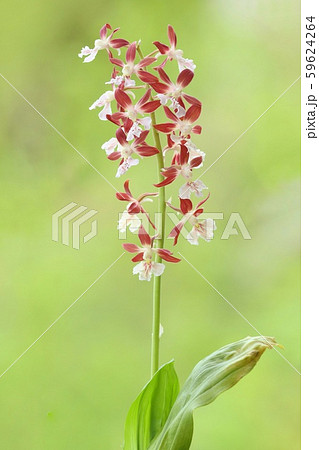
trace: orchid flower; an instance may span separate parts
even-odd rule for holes
[[[157,58],[147,57],[142,59],[137,63],[135,65],[136,51],[136,42],[132,42],[134,43],[130,44],[127,50],[125,58],[126,62],[112,57],[110,57],[110,62],[122,68],[122,73],[124,77],[130,77],[135,74],[144,67],[148,66],[154,62]]]
[[[170,46],[163,44],[158,41],[152,42],[158,49],[161,55],[165,55],[166,58],[161,65],[163,68],[167,62],[174,59],[177,61],[180,72],[185,69],[189,69],[193,71],[195,70],[196,66],[193,61],[194,60],[187,59],[183,57],[183,50],[176,49],[177,39],[176,34],[172,26],[170,24],[168,27],[168,37],[170,44]]]
[[[107,50],[110,54],[110,48],[117,49],[119,55],[120,53],[120,48],[129,45],[128,41],[124,39],[113,39],[114,33],[118,31],[119,27],[113,30],[109,24],[105,24],[100,31],[100,39],[95,40],[94,48],[92,50],[87,46],[83,47],[78,55],[81,59],[84,55],[85,57],[84,62],[86,63],[94,60],[98,52],[103,49]],[[110,35],[107,37],[107,30],[112,30]]]
[[[189,137],[190,133],[199,134],[201,133],[201,126],[197,125],[195,126],[192,124],[197,121],[201,113],[201,106],[198,104],[192,104],[186,112],[184,116],[180,118],[171,111],[168,107],[164,106],[163,108],[166,115],[172,122],[163,123],[154,125],[154,128],[159,131],[168,134],[172,133],[174,131],[179,132],[181,137]]]
[[[176,245],[181,231],[187,222],[192,225],[192,229],[187,238],[191,244],[198,245],[198,237],[201,237],[207,241],[210,241],[213,237],[213,233],[216,228],[215,222],[210,219],[204,219],[203,221],[199,221],[197,217],[202,214],[204,210],[200,207],[209,199],[209,194],[205,199],[200,202],[193,208],[192,200],[180,198],[180,208],[174,207],[168,200],[167,204],[169,207],[183,215],[182,219],[178,222],[170,232],[169,237],[174,238],[174,245]]]
[[[140,197],[134,198],[129,188],[129,180],[125,180],[124,187],[125,192],[116,192],[116,198],[121,201],[125,201],[129,203],[128,204],[126,210],[130,215],[135,215],[139,213],[145,214],[149,222],[155,230],[155,226],[151,220],[148,213],[145,210],[142,205],[143,202],[153,200],[148,197],[157,197],[159,193],[144,193],[139,196]]]
[[[146,144],[145,140],[149,132],[150,131],[142,131],[139,137],[135,137],[133,141],[129,142],[127,138],[127,134],[125,132],[122,128],[118,128],[116,132],[116,138],[113,138],[101,146],[105,150],[109,160],[116,160],[121,159],[119,168],[117,173],[117,177],[123,174],[133,165],[136,165],[140,162],[137,160],[132,158],[132,154],[136,154],[142,157],[152,156],[158,153],[159,151],[156,147]]]
[[[200,156],[196,157],[189,161],[189,153],[186,146],[182,144],[180,152],[176,154],[173,159],[171,167],[163,168],[161,172],[164,178],[164,180],[154,186],[158,187],[162,187],[170,184],[180,175],[184,177],[187,181],[185,186],[184,184],[181,189],[183,192],[190,195],[190,192],[196,192],[198,197],[202,195],[202,189],[205,189],[207,187],[201,182],[199,183],[191,181],[192,175],[192,170],[202,164],[202,157]]]
[[[151,89],[148,89],[147,91],[135,105],[133,103],[129,96],[121,89],[116,89],[114,94],[121,111],[107,116],[108,119],[117,125],[121,127],[121,120],[129,130],[126,138],[131,141],[135,137],[139,137],[142,131],[141,124],[145,130],[149,130],[151,125],[151,117],[144,117],[140,118],[137,116],[154,112],[160,105],[160,100],[149,101],[151,94]]]
[[[139,279],[150,281],[151,275],[158,276],[162,275],[165,268],[164,264],[153,261],[154,254],[158,254],[164,261],[176,263],[181,260],[173,256],[171,251],[164,249],[153,247],[155,236],[151,238],[142,225],[139,228],[138,236],[141,244],[141,246],[129,243],[124,243],[122,248],[131,253],[138,253],[132,259],[133,262],[140,262],[133,269],[133,274],[139,274]]]
[[[186,114],[185,106],[183,103],[182,98],[184,98],[189,104],[202,106],[201,105],[200,101],[194,97],[188,95],[183,92],[183,89],[189,85],[193,78],[194,74],[190,69],[184,69],[178,76],[176,83],[173,83],[163,68],[159,67],[158,72],[162,82],[155,76],[145,71],[139,71],[138,75],[142,82],[147,82],[157,93],[156,98],[158,98],[162,105],[166,105],[169,99],[178,119]]]
[[[186,146],[188,151],[189,157],[189,162],[196,157],[201,156],[203,164],[206,154],[198,148],[192,141],[191,139],[176,135],[172,133],[167,135],[167,145],[163,149],[163,154],[165,157],[168,151],[173,151],[173,155],[172,164],[175,160],[177,155],[180,151],[182,144]],[[197,167],[200,168],[202,164]]]

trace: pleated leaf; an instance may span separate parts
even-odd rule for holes
[[[276,345],[274,338],[265,338],[261,337],[248,337],[244,339],[226,346],[218,350],[198,363],[191,373],[184,386],[181,390],[162,430],[150,445],[149,450],[188,450],[191,444],[193,432],[193,411],[197,408],[208,404],[214,401],[218,395],[229,389],[252,370],[266,349]]]
[[[174,362],[171,361],[160,368],[149,382],[144,388],[131,406],[127,416],[125,427],[125,441],[124,450],[144,450],[148,449],[151,441],[160,431],[163,427],[166,421],[179,392],[179,382],[174,367]]]

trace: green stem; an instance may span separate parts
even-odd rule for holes
[[[152,377],[159,368],[159,364],[160,318],[161,294],[161,276],[154,276],[153,295],[153,309],[152,332],[151,359],[151,375]],[[159,236],[155,243],[157,248],[164,248],[165,230],[165,212],[166,208],[165,195],[165,188],[159,188],[158,211],[160,213]],[[154,138],[156,146],[159,150],[157,157],[158,175],[159,183],[162,179],[161,170],[164,166],[163,154],[160,139],[157,130],[153,127]],[[155,112],[151,113],[152,125],[156,124]],[[155,262],[161,263],[162,259],[157,254],[156,257]]]
[[[152,329],[151,354],[151,376],[153,377],[159,367],[160,321],[161,299],[161,276],[154,276],[153,295],[153,306]],[[158,248],[164,248],[165,230],[165,213],[166,209],[165,192],[165,187],[159,188],[158,207],[158,211],[160,214],[160,223],[156,225],[159,227],[159,235],[153,244]],[[153,129],[153,133],[155,144],[159,152],[157,156],[158,178],[159,182],[163,179],[161,172],[164,166],[164,162],[162,148],[158,131],[154,127],[156,120],[155,111],[149,115],[151,115]],[[137,47],[137,52],[143,60],[143,55],[139,45]],[[161,263],[162,259],[156,253],[155,262]]]

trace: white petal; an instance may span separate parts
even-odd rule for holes
[[[190,244],[195,245],[199,245],[198,240],[199,234],[196,228],[194,226],[187,236],[187,240],[188,240]]]
[[[114,137],[104,143],[101,147],[104,151],[105,150],[107,155],[108,155],[114,151],[114,150],[119,144],[118,140]]]
[[[151,277],[152,274],[150,269],[150,265],[145,263],[145,261],[142,261],[135,266],[134,266],[133,270],[133,274],[138,274],[139,276],[139,280],[144,281],[150,281]]]
[[[179,57],[179,56],[175,59],[177,59],[178,65],[180,72],[185,69],[188,69],[194,72],[196,65],[192,62],[194,61],[183,57]]]
[[[135,81],[129,78],[125,78],[125,81],[124,86],[127,87],[134,87],[135,85]]]
[[[139,122],[144,126],[145,130],[150,130],[151,124],[152,121],[150,117],[145,117],[141,119],[139,119]]]
[[[161,105],[166,105],[168,100],[168,98],[167,94],[158,94],[154,97],[157,97],[160,101]]]
[[[180,187],[179,192],[179,197],[182,199],[190,199],[190,196],[192,191],[189,185],[189,183],[186,183]]]
[[[139,160],[138,160],[130,157],[123,161],[123,162],[119,167],[117,171],[116,176],[117,178],[126,173],[129,168],[138,164],[139,164]]]
[[[87,56],[91,54],[92,50],[93,49],[91,49],[87,46],[86,46],[82,48],[80,53],[78,55],[81,59],[83,56]]]
[[[152,262],[152,273],[156,276],[161,276],[163,274],[165,267],[165,265],[161,263]]]
[[[108,115],[112,114],[111,107],[109,103],[107,103],[101,111],[100,111],[98,115],[100,119],[100,120],[107,121],[107,119],[106,115]]]
[[[127,227],[129,227],[129,229],[132,233],[136,232],[139,228],[141,224],[141,221],[136,214],[131,215],[125,210],[122,214],[118,222],[118,224],[117,229],[121,232],[125,232]]]
[[[173,97],[171,100],[171,106],[172,106],[177,117],[180,118],[185,116],[186,112],[185,108],[183,108]]]
[[[86,63],[90,62],[94,60],[98,52],[98,49],[94,48],[95,49],[92,49],[90,54],[85,58],[83,62]]]
[[[142,131],[142,130],[135,121],[130,129],[127,134],[127,141],[130,141],[134,139],[134,137],[139,137]]]
[[[206,226],[208,230],[210,230],[215,231],[217,228],[215,221],[212,219],[206,219]]]
[[[129,226],[129,230],[133,233],[137,232],[141,225],[141,221],[135,214],[135,216],[131,218]]]

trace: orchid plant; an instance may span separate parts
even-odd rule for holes
[[[112,122],[116,127],[115,135],[102,145],[108,159],[119,162],[115,176],[122,177],[146,157],[157,157],[158,182],[153,184],[157,191],[133,195],[128,178],[124,183],[124,192],[116,192],[117,200],[128,203],[118,223],[118,229],[123,231],[127,228],[138,235],[139,243],[124,243],[123,248],[134,255],[132,261],[137,264],[132,269],[141,281],[150,281],[154,276],[151,360],[151,378],[131,407],[126,420],[124,450],[185,450],[190,448],[193,431],[193,409],[211,402],[221,393],[230,388],[252,369],[266,348],[276,345],[274,338],[249,337],[222,348],[198,363],[180,391],[178,380],[172,361],[159,367],[161,280],[165,267],[163,261],[177,264],[181,260],[165,247],[165,226],[167,206],[178,213],[181,218],[168,235],[175,246],[183,228],[188,224],[191,228],[187,236],[188,243],[198,246],[200,238],[208,242],[212,240],[216,226],[212,219],[201,219],[204,203],[209,199],[209,194],[194,206],[191,197],[203,197],[203,191],[208,188],[201,180],[193,178],[193,171],[203,166],[205,155],[193,141],[193,135],[199,135],[203,129],[197,122],[201,114],[202,104],[198,99],[185,92],[193,79],[196,66],[192,60],[184,57],[183,51],[177,48],[177,36],[172,26],[168,25],[168,45],[157,41],[153,42],[156,48],[147,55],[143,55],[140,41],[129,42],[125,39],[113,37],[120,29],[114,29],[107,23],[100,29],[100,38],[96,40],[93,48],[83,47],[79,55],[87,63],[95,59],[99,51],[104,51],[111,66],[110,79],[104,83],[112,88],[102,94],[88,109],[102,108],[98,114],[99,120]],[[154,197],[158,197],[158,211],[160,215],[160,223],[155,225],[145,207],[145,203]],[[165,187],[171,184],[178,185],[178,206],[173,206],[171,199],[166,200]],[[172,81],[166,70],[170,63],[177,64],[176,81]],[[168,120],[162,124],[156,122],[156,111],[161,109]],[[148,232],[143,225],[143,218],[148,225]],[[150,130],[155,142],[150,143]],[[162,146],[163,137],[166,143]]]

